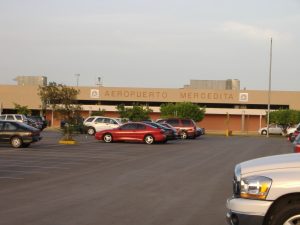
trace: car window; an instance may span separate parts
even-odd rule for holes
[[[97,123],[104,123],[104,119],[106,118],[98,118],[94,121]]]
[[[6,121],[7,120],[14,120],[14,117],[11,115],[7,115]]]
[[[18,115],[15,116],[17,120],[22,120],[22,116]]]
[[[114,120],[112,119],[111,118],[109,123],[112,124],[117,124],[115,125],[119,124]]]
[[[129,123],[131,124],[125,124],[120,127],[121,130],[132,130],[136,129],[136,128],[135,124],[133,124]]]
[[[182,123],[184,126],[188,126],[192,125],[191,120],[185,119],[184,119],[183,118]]]
[[[1,131],[4,123],[4,122],[0,122],[0,129]]]
[[[160,124],[152,123],[148,123],[148,125],[152,125],[150,126],[157,128],[161,126]]]
[[[6,116],[5,115],[1,115],[0,118],[1,120],[5,120]]]
[[[136,124],[136,129],[141,130],[145,130],[146,128],[146,126],[142,124]]]
[[[88,122],[92,122],[94,119],[94,117],[90,117],[92,118],[89,118],[85,121]]]
[[[109,118],[106,118],[102,119],[103,123],[110,123],[110,119]]]
[[[179,121],[176,119],[170,119],[166,121],[168,123],[172,125],[173,126],[178,126],[179,125]]]
[[[17,127],[13,124],[9,123],[5,123],[4,125],[4,129],[2,130],[9,131],[13,131],[17,130]]]

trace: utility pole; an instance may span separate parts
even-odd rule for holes
[[[100,91],[101,81],[101,77],[96,78],[98,79],[98,85],[99,99],[99,106],[100,104]]]
[[[80,74],[75,74],[76,78],[76,82],[77,88],[78,89],[79,84],[79,80]]]
[[[270,45],[270,57],[269,74],[269,80],[268,97],[268,107],[267,124],[267,137],[269,137],[269,132],[270,116],[270,110],[271,94],[271,80],[272,64],[272,38],[271,36]]]

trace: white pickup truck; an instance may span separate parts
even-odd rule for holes
[[[294,154],[289,154],[266,157],[256,159],[240,163],[235,168],[233,182],[233,196],[227,200],[227,206],[228,210],[227,215],[227,222],[231,225],[300,225],[300,156],[299,152]]]

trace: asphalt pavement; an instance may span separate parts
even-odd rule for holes
[[[7,145],[0,145],[0,225],[221,225],[225,224],[226,200],[231,194],[231,183],[234,165],[238,162],[258,157],[292,152],[291,144],[282,137],[253,137],[234,136],[230,137],[205,135],[194,140],[183,140],[171,141],[166,144],[149,145],[137,143],[115,143],[107,144],[97,141],[93,137],[82,135],[75,137],[80,144],[67,146],[58,144],[60,133],[47,131],[43,134],[43,140],[32,145],[27,149],[14,149]]]

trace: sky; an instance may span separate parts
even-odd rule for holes
[[[294,0],[157,0],[4,0],[0,0],[0,75],[2,84],[15,84],[14,78],[18,76],[46,76],[48,80],[69,85],[76,85],[76,74],[80,74],[79,79],[79,86],[95,86],[99,76],[104,86],[113,87],[181,88],[192,79],[207,80],[239,79],[242,87],[251,90],[264,90],[268,88],[268,82],[270,58],[270,39],[273,38],[272,71],[272,89],[299,91],[300,69],[300,0]]]

